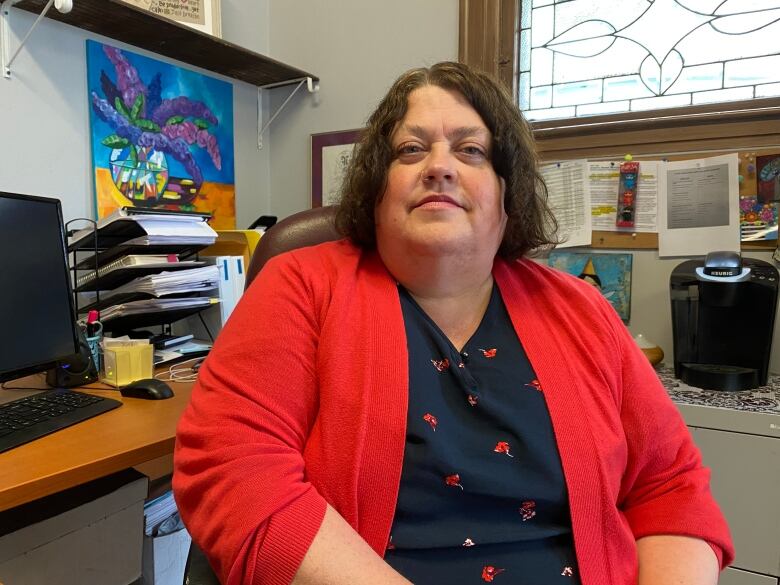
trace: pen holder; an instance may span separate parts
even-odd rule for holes
[[[102,367],[100,371],[100,380],[107,384],[118,387],[124,386],[136,380],[153,377],[153,345],[147,343],[143,344],[114,344],[108,345],[104,343],[102,349]]]

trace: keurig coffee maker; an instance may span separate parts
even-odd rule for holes
[[[754,259],[743,259],[735,252],[712,252],[703,260],[692,260],[681,263],[673,271],[670,278],[675,376],[691,386],[708,389],[736,391],[754,388],[766,384],[778,293],[778,270],[770,263]]]

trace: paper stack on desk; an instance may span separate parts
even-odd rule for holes
[[[136,208],[124,207],[97,222],[98,247],[104,248],[130,242],[144,245],[172,243],[197,243],[210,246],[216,239],[217,234],[207,223],[208,214],[187,213],[157,212]],[[69,240],[69,250],[93,245],[93,228],[89,227],[74,234]]]
[[[116,295],[131,293],[144,293],[156,297],[182,293],[196,292],[205,290],[214,289],[218,286],[219,276],[219,269],[214,265],[184,270],[175,272],[167,271],[156,274],[143,276],[113,290],[102,293],[101,297],[108,299]]]
[[[173,298],[169,299],[161,298],[156,298],[144,300],[132,301],[111,306],[101,312],[101,321],[105,323],[120,317],[158,312],[197,308],[219,303],[219,299],[207,297],[195,297],[193,298]]]

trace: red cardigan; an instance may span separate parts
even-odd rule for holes
[[[191,401],[179,424],[175,456],[174,493],[185,523],[225,584],[287,584],[292,580],[323,519],[327,501],[383,556],[394,514],[404,452],[407,405],[408,361],[403,320],[396,285],[375,252],[362,252],[344,240],[287,253],[270,261],[243,297],[202,368]],[[612,308],[591,285],[528,260],[509,263],[497,259],[493,272],[513,323],[545,393],[567,483],[578,564],[583,585],[621,585],[637,581],[636,538],[654,534],[690,535],[708,541],[726,566],[734,557],[727,525],[709,492],[709,475],[677,409]]]

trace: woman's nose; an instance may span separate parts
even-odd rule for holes
[[[426,159],[426,165],[423,171],[423,181],[427,182],[446,181],[451,181],[457,178],[457,174],[454,163],[454,158],[448,148],[442,147],[433,147]]]

